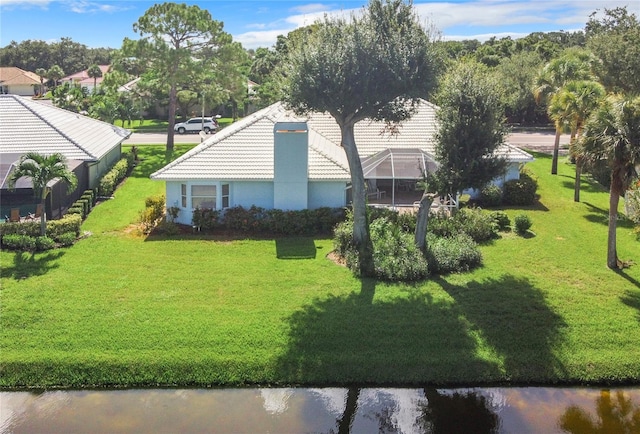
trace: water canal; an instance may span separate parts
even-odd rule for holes
[[[589,388],[530,388],[443,389],[365,388],[332,388],[302,389],[294,388],[98,390],[30,392],[0,392],[0,433],[337,433],[453,433],[457,432],[490,433],[640,433],[640,388],[601,389]]]

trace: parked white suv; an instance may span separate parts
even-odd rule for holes
[[[185,122],[177,123],[174,127],[174,131],[180,134],[191,133],[197,133],[203,131],[208,134],[217,130],[218,126],[217,121],[210,117],[198,117],[189,119]]]

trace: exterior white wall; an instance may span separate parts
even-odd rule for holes
[[[336,181],[320,182],[309,182],[309,196],[308,209],[314,209],[322,207],[342,207],[346,206],[346,189],[347,183],[344,181]]]
[[[7,85],[6,88],[8,94],[12,94],[22,96],[34,96],[39,89],[39,85],[35,88],[30,84],[15,84],[13,85]]]
[[[93,188],[97,187],[100,180],[111,168],[115,163],[119,161],[122,156],[121,146],[120,144],[115,147],[105,155],[99,161],[89,164],[89,188]]]
[[[247,208],[253,205],[267,209],[271,209],[274,208],[274,193],[273,182],[269,181],[235,181],[231,187],[231,206],[242,206]]]

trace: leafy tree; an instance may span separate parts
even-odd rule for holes
[[[585,32],[587,40],[587,47],[601,60],[596,65],[596,70],[601,81],[610,92],[620,92],[638,95],[640,91],[640,44],[640,23],[636,15],[627,11],[626,7],[619,7],[612,9],[604,9],[604,15],[600,20],[596,19],[596,12],[592,13],[586,25]]]
[[[628,98],[612,95],[594,112],[585,125],[584,134],[577,144],[581,155],[588,161],[595,161],[606,159],[611,171],[611,184],[610,188],[607,266],[613,269],[619,268],[623,265],[617,256],[616,233],[618,214],[619,197],[631,188],[632,182],[639,176],[640,160],[640,97]]]
[[[22,177],[31,178],[35,197],[38,199],[44,211],[46,197],[50,191],[49,182],[55,179],[60,179],[68,184],[68,193],[74,191],[77,186],[77,179],[74,173],[68,169],[65,157],[61,154],[57,153],[47,156],[34,152],[30,152],[21,157],[17,166],[10,176],[8,184],[10,188],[14,188],[16,182]],[[40,233],[42,237],[46,234],[46,220],[45,211],[41,215],[41,224]]]
[[[93,88],[94,94],[97,90],[97,78],[102,77],[102,71],[98,64],[93,64],[87,69],[87,73],[89,77],[94,79],[94,86]]]
[[[495,70],[504,89],[503,96],[503,102],[507,117],[511,122],[526,123],[534,123],[537,119],[536,102],[531,90],[531,84],[534,80],[538,70],[542,67],[542,58],[538,53],[522,51],[507,58],[503,58]]]
[[[175,116],[177,105],[177,92],[183,85],[199,86],[192,81],[193,77],[202,76],[202,71],[206,69],[216,70],[219,50],[231,42],[231,36],[224,32],[222,23],[212,19],[209,12],[193,5],[170,3],[152,5],[134,25],[134,31],[140,34],[141,39],[137,41],[125,39],[122,49],[126,56],[134,56],[144,64],[154,77],[168,87],[168,122],[167,151],[172,151],[174,147],[174,134]]]
[[[474,61],[464,61],[458,63],[444,78],[437,100],[440,107],[437,113],[439,129],[436,135],[436,159],[440,165],[436,175],[446,192],[454,196],[465,189],[469,188],[480,189],[504,172],[506,165],[504,159],[495,156],[496,149],[503,144],[507,133],[504,121],[504,113],[500,98],[500,86],[495,77],[489,74],[486,67]]]
[[[89,51],[86,45],[74,41],[70,38],[64,37],[57,42],[54,42],[51,46],[51,56],[53,61],[65,71],[72,74],[86,69],[89,65]]]
[[[350,21],[340,18],[325,18],[315,29],[302,37],[303,42],[289,47],[289,67],[286,71],[286,84],[285,101],[298,115],[312,111],[329,112],[341,129],[341,144],[346,153],[351,175],[353,207],[353,238],[358,251],[360,273],[365,276],[374,275],[372,249],[367,219],[365,181],[354,135],[354,125],[363,119],[384,120],[392,124],[409,118],[420,98],[424,98],[435,84],[438,68],[438,63],[434,48],[412,7],[399,0],[372,0],[361,16],[352,16]]]
[[[50,45],[44,41],[40,40],[26,40],[21,42],[11,41],[11,43],[0,50],[0,66],[14,66],[27,71],[34,71],[38,68],[48,69],[56,63],[51,60],[51,54]]]
[[[591,112],[595,110],[605,95],[604,87],[599,82],[584,80],[575,80],[567,83],[552,99],[552,105],[556,104],[563,109],[563,119],[570,128],[571,136],[571,142],[570,147],[575,160],[575,168],[576,172],[574,188],[574,201],[580,202],[580,187],[581,175],[583,163],[581,154],[574,149],[575,138],[581,135],[584,123]]]
[[[533,91],[536,102],[543,103],[548,106],[551,99],[567,82],[577,80],[592,80],[594,77],[591,71],[591,66],[595,59],[587,51],[571,49],[567,51],[560,57],[551,61],[545,65],[535,79]],[[557,174],[557,169],[560,137],[563,130],[556,128],[552,161],[551,174]]]
[[[62,85],[57,87],[52,90],[52,101],[55,106],[61,108],[78,113],[86,111],[90,104],[89,93],[87,87],[80,87],[79,85],[66,82]]]
[[[48,79],[52,81],[54,90],[56,88],[60,79],[62,79],[65,75],[64,70],[58,65],[54,65],[48,70],[46,75]]]
[[[95,95],[94,93],[89,110],[89,115],[108,123],[112,123],[121,116],[122,108],[118,99],[117,95],[111,94],[103,94]]]

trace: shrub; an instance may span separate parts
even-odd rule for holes
[[[493,219],[497,226],[500,231],[506,231],[510,230],[511,222],[508,216],[505,212],[501,211],[494,211],[490,213],[491,218]]]
[[[519,235],[523,235],[527,233],[527,231],[532,227],[532,222],[529,216],[525,214],[518,214],[514,219],[514,226],[515,230]]]
[[[164,195],[159,195],[155,196],[152,196],[145,199],[145,209],[140,212],[138,220],[142,227],[142,232],[145,234],[149,234],[157,224],[160,219],[164,216],[165,208],[165,199]]]
[[[485,187],[481,190],[479,200],[482,205],[486,207],[494,207],[499,206],[502,202],[502,189],[496,185],[492,184]]]
[[[481,265],[482,261],[482,256],[476,243],[466,234],[459,234],[455,236],[441,238],[437,237],[432,234],[428,234],[427,239],[427,260],[429,271],[434,274],[442,274],[467,271],[471,270]]]
[[[380,218],[373,221],[370,226],[372,243],[374,248],[373,257],[376,277],[383,280],[396,281],[413,281],[423,279],[428,276],[428,269],[427,262],[421,252],[416,246],[412,234],[402,231],[401,227],[385,218]]]
[[[66,212],[67,215],[79,215],[83,220],[85,217],[84,206],[74,203]]]
[[[40,236],[35,238],[35,242],[36,250],[40,251],[44,251],[52,249],[55,247],[55,241],[47,236]]]
[[[128,159],[126,157],[119,160],[100,180],[98,188],[98,195],[102,197],[111,196],[120,182],[125,178],[130,168]]]
[[[54,240],[60,244],[65,247],[73,245],[77,238],[75,233],[71,232],[66,232],[54,238]]]
[[[486,242],[497,237],[498,228],[493,217],[489,214],[484,212],[479,208],[463,208],[456,213],[453,218],[455,220],[459,223],[460,230],[471,237],[471,239],[477,243],[481,243]]]
[[[77,239],[80,234],[82,222],[82,218],[78,215],[65,215],[62,219],[56,220],[52,220],[47,222],[47,235],[54,239],[66,233],[73,233]]]
[[[26,251],[32,251],[36,250],[36,237],[22,234],[7,234],[2,237],[2,245],[6,248],[11,250]]]
[[[219,220],[220,218],[220,211],[207,208],[199,209],[201,208],[196,208],[193,212],[192,225],[204,231],[209,231],[217,229],[223,226],[222,225]]]
[[[535,203],[538,184],[536,180],[527,172],[522,172],[520,175],[520,179],[516,180],[510,180],[504,183],[503,203],[507,205],[515,205],[522,206],[531,205]]]

